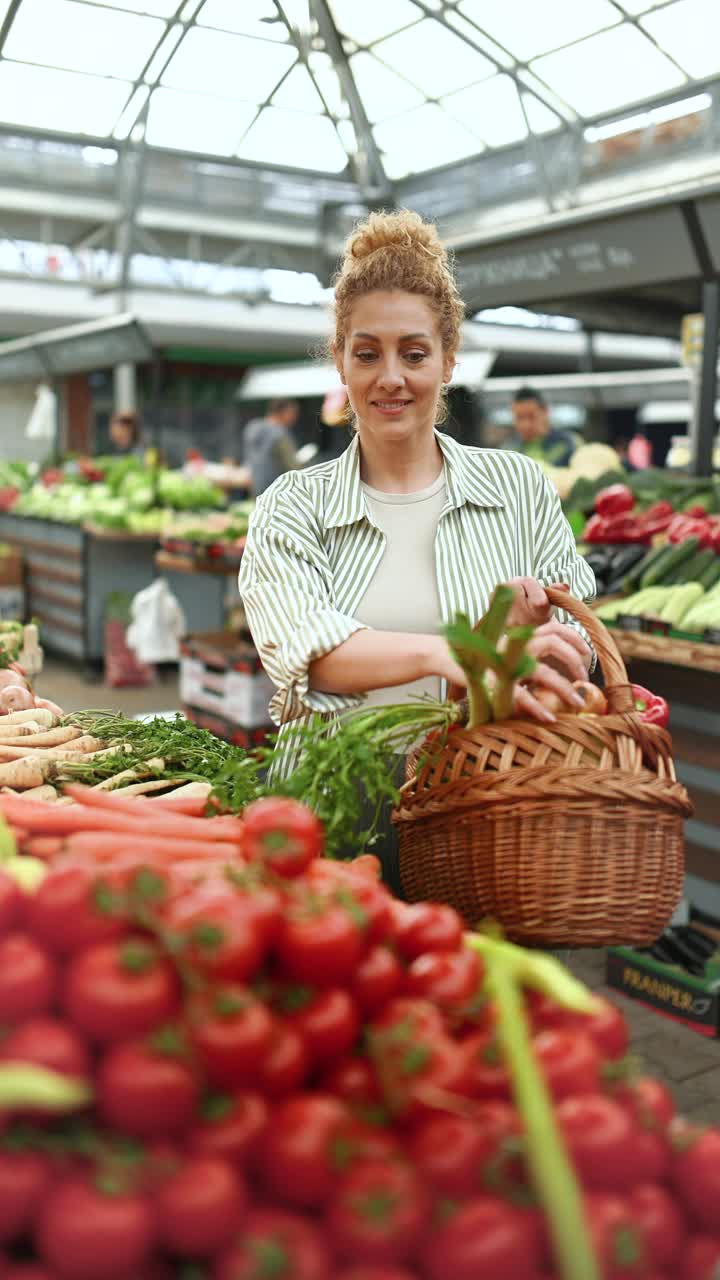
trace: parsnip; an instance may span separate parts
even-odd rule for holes
[[[42,786],[52,770],[53,762],[37,753],[30,753],[30,758],[18,759],[0,765],[0,784],[16,791],[23,791]]]
[[[9,713],[0,716],[0,734],[5,726],[30,722],[34,722],[46,728],[50,728],[59,723],[58,717],[46,708],[37,707],[26,710]]]
[[[83,736],[82,730],[75,726],[60,726],[29,735],[20,745],[35,749],[58,746],[68,743]],[[2,731],[0,731],[0,750],[4,745],[14,746],[9,740],[6,745]],[[21,729],[25,726],[17,726]]]
[[[21,724],[9,725],[0,729],[0,745],[7,743],[11,745],[19,738],[31,736],[46,731],[36,722],[31,721]]]
[[[56,801],[58,797],[55,787],[50,784],[45,784],[21,793],[22,798],[43,801]]]
[[[90,735],[83,735],[76,738],[67,744],[55,747],[29,747],[24,745],[15,747],[5,746],[0,747],[0,761],[9,761],[22,759],[28,756],[36,756],[46,759],[73,759],[79,756],[86,756],[102,747],[102,742]]]

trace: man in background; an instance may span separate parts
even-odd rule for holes
[[[280,399],[270,402],[265,417],[252,420],[246,425],[243,438],[244,454],[243,462],[249,473],[251,491],[255,497],[260,494],[281,475],[297,466],[297,456],[291,433],[299,417],[299,406],[295,400]]]
[[[140,422],[138,414],[133,411],[121,411],[113,413],[110,421],[109,430],[110,438],[114,453],[127,456],[143,456],[141,437]]]
[[[568,465],[578,445],[578,441],[573,432],[552,428],[547,404],[541,394],[527,385],[517,391],[512,403],[512,412],[515,434],[506,443],[504,447],[517,450],[536,460],[557,467],[563,467]]]

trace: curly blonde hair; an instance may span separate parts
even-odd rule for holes
[[[335,332],[333,346],[335,352],[342,351],[345,343],[347,321],[353,304],[357,298],[370,292],[398,290],[420,295],[426,298],[438,321],[443,350],[452,354],[459,348],[464,308],[454,277],[449,257],[434,225],[423,221],[417,213],[404,209],[396,212],[372,212],[366,221],[356,227],[346,243],[343,261],[335,280]]]

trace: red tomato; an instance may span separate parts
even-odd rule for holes
[[[636,1167],[632,1159],[632,1146],[638,1135],[626,1110],[604,1095],[590,1093],[564,1098],[556,1107],[556,1119],[570,1156],[585,1186],[602,1190],[618,1190],[631,1186],[636,1179]]]
[[[65,1011],[79,1029],[91,1039],[98,1041],[115,1041],[150,1031],[172,1017],[179,1002],[179,983],[172,965],[149,939],[134,937],[123,941],[99,943],[78,952],[71,958],[65,978],[63,1000]]]
[[[248,858],[263,862],[270,870],[283,877],[299,876],[314,859],[321,856],[324,848],[324,831],[321,823],[312,811],[296,800],[280,797],[265,797],[250,804],[243,812],[243,851]]]
[[[671,1153],[668,1141],[660,1134],[647,1130],[639,1130],[636,1127],[631,1158],[632,1183],[643,1182],[661,1182],[667,1179],[670,1171]],[[628,1175],[630,1184],[630,1169]]]
[[[337,1275],[336,1280],[416,1280],[417,1273],[408,1271],[405,1267],[380,1264],[365,1264],[361,1263],[344,1269]]]
[[[351,1050],[358,1037],[360,1029],[360,1017],[356,1004],[346,990],[339,988],[330,988],[311,995],[308,1001],[292,1012],[288,1019],[291,1025],[295,1025],[300,1032],[314,1065],[321,1065],[336,1059]]]
[[[600,1087],[600,1058],[593,1041],[583,1033],[560,1028],[549,1028],[535,1035],[532,1042],[536,1058],[551,1094],[557,1099],[571,1095],[593,1092]]]
[[[468,1068],[472,1095],[479,1098],[503,1100],[509,1102],[512,1096],[510,1076],[504,1061],[501,1048],[496,1035],[493,1031],[481,1031],[468,1036],[462,1045]]]
[[[272,1028],[269,1042],[258,1066],[258,1087],[263,1094],[271,1098],[279,1098],[291,1093],[302,1086],[309,1071],[310,1059],[300,1032],[279,1020]]]
[[[15,932],[0,938],[0,1021],[11,1022],[16,1019],[44,1013],[50,1008],[55,992],[57,976],[55,965],[47,951],[27,933]]]
[[[195,1154],[222,1157],[244,1167],[256,1152],[268,1121],[268,1105],[259,1094],[248,1092],[229,1095],[210,1095],[202,1103],[200,1109],[200,1120],[189,1132],[187,1138],[188,1149]]]
[[[249,1212],[242,1226],[241,1238],[217,1261],[213,1274],[213,1280],[258,1280],[262,1275],[263,1262],[275,1280],[330,1280],[333,1275],[331,1260],[320,1229],[308,1218],[279,1209],[258,1207]]]
[[[397,997],[387,1003],[380,1014],[373,1021],[372,1026],[373,1034],[401,1047],[446,1034],[446,1022],[440,1010],[430,1001],[414,997]]]
[[[356,1056],[342,1059],[328,1068],[321,1077],[320,1086],[323,1091],[331,1094],[354,1106],[374,1108],[382,1101],[382,1095],[376,1071],[365,1056]]]
[[[333,1189],[345,1157],[344,1140],[351,1125],[351,1115],[347,1107],[337,1099],[317,1093],[307,1093],[278,1103],[272,1110],[260,1151],[259,1165],[265,1185],[274,1197],[292,1206],[319,1207],[325,1202]]]
[[[671,1093],[667,1087],[653,1077],[641,1076],[613,1088],[612,1097],[628,1109],[638,1127],[642,1130],[647,1130],[665,1134],[675,1115],[675,1104]]]
[[[649,1264],[646,1246],[630,1206],[622,1199],[609,1193],[596,1192],[587,1196],[585,1204],[586,1217],[596,1255],[600,1263],[604,1280],[647,1280]]]
[[[410,995],[423,997],[439,1005],[448,1014],[459,1014],[476,996],[481,983],[482,967],[477,953],[467,948],[457,952],[431,952],[418,956],[410,965],[406,979],[406,988]]]
[[[492,1190],[521,1181],[522,1171],[518,1157],[518,1140],[522,1130],[519,1118],[513,1108],[503,1102],[489,1101],[477,1105],[472,1118],[440,1113],[422,1119],[408,1140],[408,1153],[413,1164],[435,1191],[451,1197],[461,1197]]]
[[[619,1008],[603,997],[596,997],[597,1010],[589,1015],[571,1015],[572,1024],[591,1038],[603,1057],[612,1060],[620,1059],[627,1053],[629,1045],[629,1029],[624,1016]]]
[[[356,1000],[365,1013],[374,1014],[382,1009],[387,1002],[399,993],[404,983],[404,975],[403,970],[394,952],[384,945],[375,943],[360,961],[354,971],[351,988]]]
[[[293,980],[319,986],[344,984],[349,982],[365,950],[365,940],[362,930],[355,922],[350,912],[342,906],[328,902],[322,907],[311,906],[307,908],[288,911],[284,917],[282,929],[276,944],[276,953],[285,974]]]
[[[236,1230],[241,1229],[247,1194],[242,1177],[227,1160],[209,1156],[194,1156],[185,1159],[178,1170],[163,1183],[155,1198],[155,1221],[160,1244],[172,1253],[194,1257],[209,1257],[229,1245]]]
[[[428,1280],[499,1280],[536,1280],[536,1229],[531,1217],[509,1204],[486,1196],[479,1196],[469,1201],[435,1230],[423,1247],[424,1273]]]
[[[41,1066],[67,1076],[83,1078],[88,1076],[90,1071],[90,1058],[85,1044],[71,1026],[59,1019],[38,1015],[18,1025],[0,1044],[0,1061],[16,1061]]]
[[[463,944],[463,921],[454,909],[444,904],[420,902],[412,905],[396,903],[396,914],[395,940],[402,955],[411,960],[427,952],[459,950]]]
[[[57,1275],[40,1263],[24,1263],[10,1264],[0,1270],[1,1280],[57,1280]]]
[[[0,934],[3,934],[16,927],[19,922],[25,905],[23,895],[15,881],[5,873],[0,872]]]
[[[429,1202],[416,1176],[408,1166],[395,1161],[361,1161],[344,1178],[327,1206],[325,1221],[331,1243],[339,1256],[359,1261],[388,1263],[407,1261],[417,1249],[430,1207]]]
[[[248,988],[235,984],[226,984],[221,988],[199,995],[192,1000],[188,1012],[188,1024],[190,1036],[210,1082],[222,1086],[237,1087],[258,1078],[259,1065],[271,1042],[273,1029],[272,1015],[264,1004]]]
[[[139,1137],[163,1137],[185,1132],[194,1117],[198,1099],[198,1086],[193,1072],[180,1058],[161,1052],[142,1040],[132,1040],[110,1047],[100,1065],[97,1081],[98,1095],[98,1108],[103,1119],[113,1127]]]
[[[661,1268],[670,1268],[678,1259],[685,1240],[685,1225],[679,1209],[666,1189],[650,1182],[634,1186],[628,1198],[634,1219],[645,1243],[647,1254],[655,1265]]]
[[[125,1280],[144,1264],[149,1255],[153,1240],[152,1211],[147,1200],[132,1194],[106,1194],[82,1177],[67,1177],[52,1188],[39,1213],[36,1237],[40,1257],[64,1280],[97,1280],[99,1259],[104,1280]]]
[[[265,949],[265,939],[262,931],[243,897],[228,894],[226,887],[219,887],[216,892],[199,891],[187,897],[183,896],[168,907],[167,914],[171,927],[186,936],[190,941],[189,955],[193,964],[203,972],[222,980],[243,982],[255,976],[263,960]]]
[[[0,1151],[0,1243],[8,1243],[23,1235],[33,1224],[51,1183],[51,1168],[47,1157],[39,1153],[30,1151]]]
[[[365,853],[354,858],[350,864],[351,869],[369,877],[371,880],[380,880],[382,869],[381,861],[376,855],[369,853]]]
[[[285,907],[281,893],[275,888],[260,882],[252,882],[247,891],[240,895],[243,902],[266,948],[274,944],[281,931]]]
[[[682,1276],[683,1280],[716,1280],[720,1272],[720,1235],[697,1235],[691,1237],[687,1242],[682,1254],[682,1258],[678,1275]]]
[[[32,934],[52,948],[65,953],[119,936],[128,930],[127,920],[107,909],[102,910],[102,903],[112,903],[112,891],[98,881],[97,873],[89,868],[74,867],[63,869],[53,869],[29,898],[26,917]]]
[[[717,1231],[720,1223],[720,1128],[712,1127],[682,1136],[678,1141],[673,1160],[672,1176],[674,1185],[686,1210],[690,1214],[701,1230]]]

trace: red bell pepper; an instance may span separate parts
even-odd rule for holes
[[[594,543],[649,543],[651,535],[643,528],[637,516],[624,513],[619,515],[607,516],[593,515],[588,521],[583,531],[583,541]]]
[[[701,517],[687,514],[678,514],[673,519],[667,529],[669,541],[674,544],[681,543],[691,538],[698,538],[700,549],[705,549],[713,546],[714,534],[713,526],[706,514]]]
[[[655,503],[638,516],[641,527],[651,537],[666,531],[674,518],[674,511],[672,506],[669,502],[662,500]]]
[[[667,727],[669,720],[669,704],[665,699],[638,685],[632,683],[631,687],[635,704],[635,708],[642,721],[663,727]]]
[[[595,512],[602,517],[619,515],[632,511],[635,504],[635,497],[631,490],[623,484],[616,484],[604,489],[597,494],[595,501]]]

